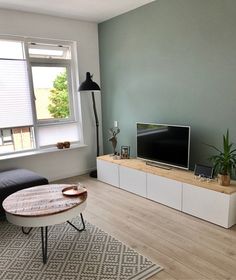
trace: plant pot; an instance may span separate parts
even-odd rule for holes
[[[56,145],[58,149],[63,149],[63,142],[58,142]]]
[[[218,181],[220,185],[225,186],[229,186],[230,184],[230,175],[226,175],[218,174]]]
[[[70,143],[71,142],[67,141],[63,143],[63,147],[66,148],[70,148]]]

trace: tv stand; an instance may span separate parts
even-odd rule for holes
[[[220,185],[214,180],[208,181],[200,181],[194,178],[193,172],[174,168],[168,170],[151,166],[140,159],[115,159],[108,155],[97,157],[97,162],[98,180],[127,191],[162,204],[221,226],[228,228],[236,224],[236,181],[232,181],[231,185],[226,187]]]
[[[164,169],[169,170],[170,170],[172,169],[168,166],[162,165],[158,163],[146,161],[146,165],[152,166]]]

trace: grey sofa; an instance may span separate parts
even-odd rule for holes
[[[2,206],[2,203],[5,198],[11,194],[19,190],[39,185],[43,185],[48,184],[48,180],[44,177],[32,171],[25,169],[14,169],[10,170],[0,171],[0,214],[4,214],[4,210]]]

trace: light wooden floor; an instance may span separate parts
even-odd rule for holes
[[[100,182],[86,175],[78,177],[75,177],[59,181],[65,183],[74,183],[81,182],[85,184],[88,190],[88,206],[84,213],[84,218],[125,243],[150,259],[164,267],[165,269],[149,280],[165,279],[171,280],[175,279],[188,280],[212,279],[216,280],[229,279],[236,280],[236,225],[228,230],[159,204],[106,184]]]

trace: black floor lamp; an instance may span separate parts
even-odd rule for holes
[[[92,76],[88,71],[86,74],[86,80],[80,84],[79,88],[79,92],[92,92],[92,98],[94,115],[95,119],[96,127],[96,134],[97,152],[97,156],[99,156],[99,124],[96,107],[94,92],[100,91],[100,87],[99,86],[96,82],[92,81]],[[90,176],[96,178],[97,178],[97,170],[93,170],[95,171],[91,171]]]

